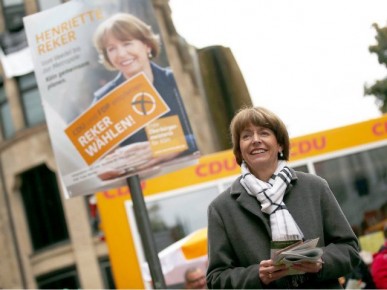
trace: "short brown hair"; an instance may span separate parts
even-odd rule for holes
[[[234,155],[238,164],[241,165],[243,160],[242,155],[240,148],[240,137],[241,133],[247,126],[251,124],[255,126],[260,126],[269,129],[273,131],[277,141],[283,148],[283,157],[278,158],[284,160],[289,160],[290,142],[288,132],[286,127],[282,120],[276,115],[268,109],[261,107],[246,107],[239,110],[235,115],[231,122],[230,126],[230,130]]]
[[[160,37],[152,31],[151,27],[138,18],[128,13],[117,13],[104,21],[100,24],[94,34],[93,40],[100,57],[100,60],[108,70],[115,70],[107,55],[106,48],[106,35],[111,34],[119,40],[124,41],[135,39],[140,40],[151,48],[152,57],[157,57],[160,51]]]

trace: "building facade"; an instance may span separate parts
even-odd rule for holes
[[[0,92],[0,265],[0,288],[65,288],[91,288],[98,289],[115,287],[110,267],[108,249],[100,234],[93,196],[65,199],[59,186],[60,182],[42,107],[34,73],[30,72],[9,77],[5,74],[3,58],[21,50],[26,43],[23,27],[22,17],[35,13],[67,1],[39,0],[18,0],[8,1],[2,0],[0,7],[0,41],[3,52],[0,70],[1,83]],[[209,87],[219,85],[215,78],[212,84],[204,83],[202,77],[211,65],[200,65],[198,50],[187,43],[176,31],[171,18],[171,11],[167,0],[153,0],[152,4],[159,24],[169,62],[174,72],[200,150],[203,155],[225,149],[230,146],[220,138],[222,133],[216,128],[227,127],[229,119],[214,120],[207,97]],[[240,97],[223,98],[222,102],[229,103],[231,99],[240,100],[230,105],[232,110],[237,110],[241,103],[251,104],[245,83],[239,75],[236,83],[244,93],[241,101]],[[234,59],[228,53],[227,64],[233,74],[240,74]],[[24,64],[20,63],[22,70]]]

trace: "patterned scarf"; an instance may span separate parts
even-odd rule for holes
[[[296,240],[300,240],[304,237],[302,232],[284,204],[283,199],[287,186],[290,184],[292,177],[291,173],[287,165],[286,161],[280,160],[276,170],[268,182],[261,181],[251,174],[245,162],[243,161],[241,166],[242,172],[241,184],[251,196],[255,196],[261,205],[262,212],[269,214],[273,241]]]

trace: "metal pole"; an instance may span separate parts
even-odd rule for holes
[[[142,192],[139,175],[135,175],[127,178],[127,183],[129,187],[133,204],[133,207],[137,225],[139,230],[145,255],[148,263],[153,284],[155,289],[166,289],[165,281],[164,278],[153,235],[147,209],[145,203]]]

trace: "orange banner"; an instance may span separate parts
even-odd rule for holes
[[[87,164],[89,165],[93,163],[112,149],[121,142],[150,123],[169,111],[169,108],[156,90],[143,73],[141,73],[121,85],[108,94],[80,116],[65,129],[67,135]]]
[[[333,129],[315,133],[295,138],[291,138],[291,144],[290,161],[294,161],[329,153],[374,142],[385,140],[387,137],[387,115],[383,115],[382,117]]]

